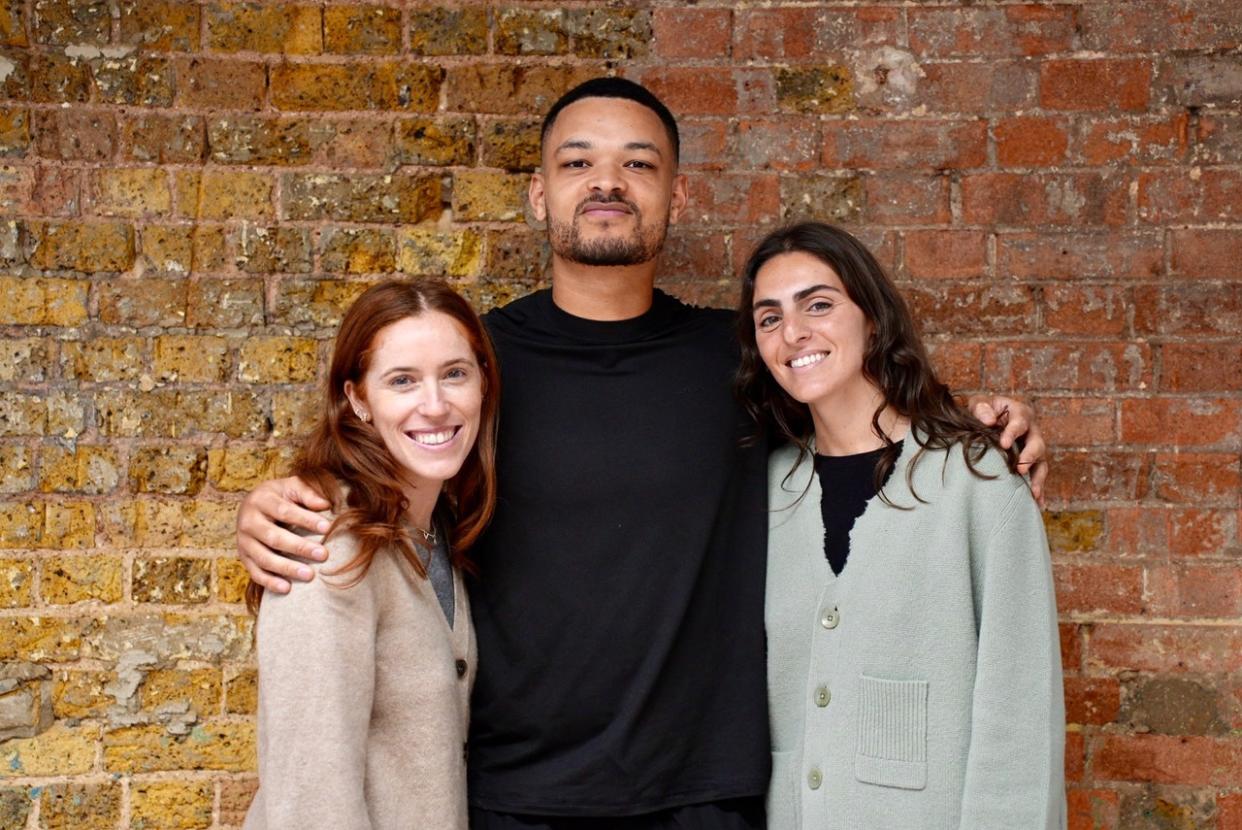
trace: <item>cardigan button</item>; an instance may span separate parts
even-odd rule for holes
[[[821,625],[826,629],[832,629],[836,628],[840,620],[840,614],[837,608],[833,608],[824,610],[821,617]]]
[[[830,691],[826,685],[820,685],[815,692],[815,702],[817,706],[822,708],[827,706],[831,699],[831,695]]]
[[[822,784],[823,780],[822,774],[818,768],[812,768],[808,775],[808,784],[811,790],[818,790]]]
[[[460,678],[464,677],[468,668],[467,662],[463,659],[458,659],[456,662],[456,668],[457,676]]]

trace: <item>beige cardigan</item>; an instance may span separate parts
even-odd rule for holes
[[[328,561],[311,583],[296,585],[288,595],[265,594],[257,623],[259,678],[258,748],[260,787],[245,819],[244,830],[376,830],[418,828],[467,829],[465,758],[469,698],[475,672],[476,650],[469,606],[460,573],[454,573],[455,609],[451,630],[428,580],[418,576],[396,550],[381,550],[361,583],[341,588],[356,573],[325,575],[354,558],[357,540],[344,532],[327,541]]]

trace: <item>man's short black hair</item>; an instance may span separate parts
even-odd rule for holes
[[[567,92],[553,104],[546,115],[541,128],[541,145],[545,141],[552,126],[562,110],[571,104],[586,98],[618,98],[632,101],[651,110],[659,117],[665,128],[673,149],[675,162],[679,162],[680,141],[678,128],[674,116],[658,97],[638,83],[620,77],[598,77],[582,83]]]

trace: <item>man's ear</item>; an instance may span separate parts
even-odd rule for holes
[[[542,222],[546,219],[547,213],[545,201],[545,194],[543,178],[541,173],[537,172],[532,174],[528,190],[528,199],[534,216],[537,220]]]
[[[669,224],[676,224],[688,205],[688,184],[685,174],[677,173],[674,178],[669,210]]]

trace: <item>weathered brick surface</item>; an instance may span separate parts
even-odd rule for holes
[[[730,304],[748,248],[775,223],[810,217],[845,223],[860,233],[902,285],[944,376],[960,391],[1014,391],[1034,401],[1055,461],[1045,522],[1053,553],[1066,673],[1068,797],[1072,830],[1242,829],[1242,359],[1242,7],[1229,0],[994,0],[588,4],[196,0],[0,0],[0,662],[47,672],[4,698],[28,731],[0,740],[0,827],[238,828],[253,792],[255,681],[243,569],[232,554],[235,505],[246,490],[284,470],[307,428],[334,327],[357,294],[384,276],[444,276],[483,308],[545,286],[550,250],[526,209],[526,176],[539,165],[538,130],[544,108],[574,83],[610,70],[647,83],[678,113],[692,203],[664,250],[662,286],[695,303]]]

